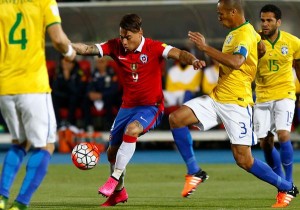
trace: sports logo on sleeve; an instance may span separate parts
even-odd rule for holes
[[[239,47],[238,45],[233,53],[234,54],[240,54],[244,56],[246,59],[248,55],[248,51],[245,46],[241,45],[239,45]]]
[[[226,40],[225,41],[226,44],[229,44],[231,41],[233,37],[232,33],[231,35],[227,36]]]
[[[52,12],[54,16],[59,16],[59,11],[57,5],[51,5],[50,7]]]
[[[145,62],[146,64],[148,60],[148,56],[144,54],[141,54],[140,57],[140,61],[145,64]]]

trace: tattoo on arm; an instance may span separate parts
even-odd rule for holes
[[[76,54],[83,55],[99,55],[99,51],[97,47],[95,46],[97,45],[88,45],[81,43],[72,43],[72,45],[73,49],[78,53]]]
[[[179,61],[184,64],[187,64],[192,65],[194,60],[196,60],[196,57],[190,53],[184,50],[181,50],[179,57]]]

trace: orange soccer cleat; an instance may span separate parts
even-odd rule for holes
[[[272,205],[273,208],[282,208],[287,207],[293,198],[296,197],[296,196],[299,192],[296,186],[294,184],[291,190],[286,192],[280,191],[278,193],[276,199],[277,200],[275,204]]]
[[[208,179],[209,177],[205,171],[200,170],[200,171],[195,174],[191,175],[187,174],[185,177],[185,183],[184,188],[182,192],[182,196],[185,197],[187,197],[193,193],[196,189],[198,185]]]

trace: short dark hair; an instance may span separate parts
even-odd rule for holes
[[[243,5],[242,0],[219,0],[218,3],[223,3],[227,9],[236,9],[239,13],[243,13]]]
[[[260,11],[260,15],[262,13],[270,12],[274,13],[276,20],[277,20],[281,19],[282,15],[281,11],[277,6],[270,4],[266,4],[268,5],[263,6]]]
[[[136,14],[127,14],[121,19],[120,23],[120,27],[123,29],[128,30],[126,31],[136,32],[140,31],[142,24],[142,19]]]

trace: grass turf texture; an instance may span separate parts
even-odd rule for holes
[[[130,164],[127,169],[127,174],[125,183],[129,197],[128,202],[119,204],[111,209],[128,209],[132,210],[151,209],[170,209],[174,210],[181,209],[190,210],[188,209],[228,210],[243,209],[252,210],[274,209],[270,207],[275,201],[277,190],[272,186],[259,180],[250,174],[247,173],[233,164],[212,164],[202,165],[202,168],[209,174],[210,178],[199,186],[195,193],[188,198],[182,198],[181,193],[184,183],[184,174],[186,170],[183,165],[171,164]],[[103,184],[108,177],[108,165],[100,165],[89,171],[82,171],[76,168],[72,165],[50,165],[49,171],[42,185],[35,194],[30,205],[30,209],[56,210],[65,209],[69,210],[84,209],[100,209],[99,204],[103,203],[106,199],[97,194],[99,186]],[[9,206],[13,201],[21,183],[21,176],[26,172],[23,166],[12,188],[11,197],[9,201]],[[296,185],[300,186],[300,164],[295,164],[294,169],[294,177]],[[291,202],[291,205],[286,209],[300,209],[300,195]]]

